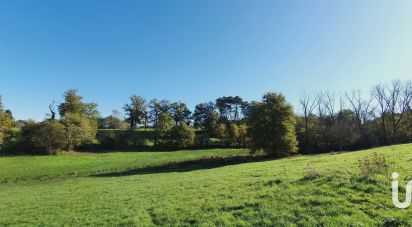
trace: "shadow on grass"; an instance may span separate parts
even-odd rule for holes
[[[136,175],[154,174],[158,173],[181,172],[187,172],[196,170],[211,169],[231,165],[254,162],[274,160],[280,157],[275,157],[263,155],[248,155],[246,156],[241,156],[219,157],[209,157],[201,159],[196,160],[192,160],[177,162],[170,162],[163,165],[158,166],[146,167],[119,172],[106,173],[91,175],[91,177],[116,177]]]

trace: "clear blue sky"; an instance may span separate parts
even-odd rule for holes
[[[155,98],[185,101],[192,107],[197,103],[212,100],[225,95],[238,95],[247,100],[258,100],[266,90],[283,92],[291,103],[296,104],[301,91],[367,89],[378,82],[412,78],[412,1],[406,0],[393,1],[361,0],[330,1],[326,0],[275,1],[207,0],[201,1],[185,0],[111,1],[99,0],[58,1],[52,0],[32,0],[0,1],[0,91],[6,107],[12,110],[18,119],[34,118],[40,120],[44,117],[52,100],[61,101],[63,92],[70,88],[77,88],[87,101],[96,101],[103,115],[110,114],[112,109],[120,109],[133,93],[149,99]]]

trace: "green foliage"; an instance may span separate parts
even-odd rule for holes
[[[297,141],[295,131],[296,120],[291,105],[287,103],[285,98],[283,95],[275,93],[268,93],[263,96],[262,102],[254,102],[249,110],[248,121],[249,125],[250,147],[252,152],[262,150],[268,154],[276,155],[280,156],[297,152]]]
[[[0,110],[0,146],[3,144],[6,137],[10,132],[13,126],[13,120],[9,113]]]
[[[67,140],[66,130],[62,124],[55,120],[50,120],[39,123],[30,123],[26,125],[22,128],[22,132],[21,142],[25,145],[26,149],[30,150],[33,152],[37,152],[49,154],[55,154],[59,151],[63,150],[66,146]]]
[[[70,89],[64,93],[64,97],[65,101],[59,105],[58,109],[61,117],[65,116],[68,113],[84,113],[85,109],[84,107],[84,103],[82,101],[83,97],[78,95],[77,94],[77,90],[73,89]]]
[[[87,118],[86,118],[79,114],[73,113],[66,113],[64,117],[61,118],[61,122],[64,126],[66,131],[67,145],[66,149],[71,150],[82,145],[88,144],[92,143],[96,135],[97,131],[97,125],[91,124],[94,122]]]
[[[77,95],[77,90],[68,90],[64,95],[65,101],[59,105],[59,110],[61,117],[60,121],[64,126],[66,131],[67,145],[66,149],[71,150],[82,145],[92,143],[96,135],[97,130],[98,126],[98,121],[100,114],[97,108],[97,104],[93,103],[84,103],[81,96]]]
[[[170,133],[170,135],[171,145],[175,147],[189,147],[193,145],[194,143],[195,138],[195,134],[194,130],[185,123],[184,122],[179,125],[175,125],[171,128]]]
[[[0,149],[3,144],[4,144],[6,136],[9,134],[13,126],[13,118],[11,112],[6,110],[5,112],[2,100],[2,96],[0,96]]]
[[[220,115],[220,120],[225,123],[237,123],[242,119],[246,104],[239,96],[231,97],[233,96],[223,96],[225,97],[218,98],[216,101],[216,106],[219,111]]]
[[[181,102],[175,102],[171,104],[170,109],[170,113],[176,125],[179,125],[183,123],[190,124],[191,116],[191,112],[185,103]]]
[[[102,118],[99,118],[98,121],[98,128],[101,129],[126,129],[127,127],[127,125],[123,121],[116,117],[112,115]]]
[[[219,119],[219,115],[216,110],[216,108],[213,102],[208,102],[210,103],[203,103],[196,105],[194,113],[193,112],[194,126],[197,128],[201,128],[204,132],[210,136],[214,133],[218,124]]]
[[[172,127],[172,118],[169,114],[165,113],[161,113],[159,117],[159,119],[157,127],[154,129],[156,130],[158,134],[158,138],[161,140],[161,144],[163,145],[167,145],[169,142],[171,138],[170,135],[170,131]]]
[[[139,96],[133,95],[135,96],[130,97],[130,103],[125,105],[123,108],[125,112],[126,116],[126,120],[129,124],[130,129],[132,130],[136,129],[137,125],[142,123],[146,123],[148,116],[148,112],[147,107],[146,100]]]
[[[240,145],[238,143],[240,135],[239,131],[239,127],[235,123],[231,123],[227,129],[226,138],[226,140],[229,146],[236,146]]]

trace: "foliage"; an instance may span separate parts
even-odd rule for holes
[[[268,93],[263,96],[262,102],[254,102],[249,109],[248,118],[250,142],[250,145],[252,152],[262,150],[268,154],[276,155],[280,156],[297,152],[297,141],[295,131],[296,120],[291,105],[287,103],[285,97],[280,94],[274,93]]]
[[[195,136],[194,130],[185,123],[184,122],[179,125],[175,125],[171,128],[169,137],[171,141],[171,145],[174,147],[189,147],[193,145],[194,144]]]
[[[65,101],[59,105],[59,112],[61,117],[60,122],[64,125],[66,132],[67,139],[66,143],[67,145],[66,150],[72,150],[77,147],[91,143],[95,138],[98,126],[98,121],[100,114],[97,108],[97,104],[93,103],[83,103],[83,97],[77,95],[77,91],[72,89],[65,92],[64,97]]]
[[[231,96],[223,96],[225,97],[218,98],[216,101],[216,107],[219,111],[220,115],[220,121],[227,124],[230,123],[239,123],[240,120],[242,120],[245,109],[247,105],[247,103],[242,100],[243,99],[238,96],[233,97]]]
[[[3,144],[6,137],[10,132],[13,126],[13,120],[10,114],[5,111],[2,111],[0,108],[0,146]]]
[[[158,137],[161,141],[161,144],[164,145],[168,145],[171,138],[170,135],[170,131],[172,127],[172,119],[170,115],[166,113],[161,113],[159,117],[159,121],[157,126],[155,129],[158,133]]]
[[[127,128],[127,124],[126,126],[124,122],[120,119],[112,115],[102,118],[99,118],[98,121],[98,128],[101,129],[123,129]]]
[[[372,153],[358,160],[358,167],[364,177],[370,177],[374,175],[379,174],[386,176],[388,176],[389,172],[389,169],[390,165],[388,160],[386,156],[382,154],[374,153]]]
[[[148,111],[147,109],[148,107],[146,103],[146,100],[139,96],[134,95],[130,97],[130,102],[129,104],[125,104],[123,108],[125,112],[126,116],[126,120],[129,124],[130,129],[132,130],[136,129],[137,125],[144,123],[146,124],[147,123],[148,115]]]
[[[30,123],[26,125],[22,128],[21,137],[21,142],[25,145],[27,150],[29,150],[33,152],[37,152],[49,154],[55,154],[60,151],[66,148],[67,139],[66,130],[62,124],[55,120],[47,120],[40,123]]]
[[[97,132],[97,128],[92,125],[90,120],[84,117],[79,114],[73,113],[66,113],[61,119],[61,121],[64,126],[66,131],[67,145],[66,150],[71,150],[82,145],[88,144],[92,143],[94,139]]]
[[[189,125],[191,120],[191,112],[185,103],[181,102],[175,102],[171,104],[170,109],[170,113],[176,125],[179,125],[183,123]]]
[[[194,124],[195,127],[200,128],[207,134],[209,135],[213,135],[217,126],[219,119],[219,115],[216,110],[216,108],[213,102],[208,102],[210,103],[203,103],[196,105],[195,110],[193,114]]]

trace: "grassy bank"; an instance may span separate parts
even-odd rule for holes
[[[153,225],[166,226],[198,225],[203,226],[223,225],[240,226],[261,225],[284,226],[303,225],[308,226],[321,225],[334,226],[357,225],[406,225],[412,222],[412,208],[401,210],[392,205],[389,179],[383,176],[370,180],[366,180],[360,176],[357,164],[359,159],[374,152],[386,155],[390,161],[395,163],[389,167],[405,176],[411,175],[412,145],[410,144],[354,152],[292,157],[286,159],[231,165],[215,168],[197,168],[159,172],[148,172],[122,176],[86,176],[61,180],[29,181],[0,184],[0,225],[126,225],[149,226]],[[126,158],[120,163],[129,163],[128,159],[135,155],[138,161],[144,154],[131,154],[113,153],[94,156],[76,157],[19,157],[2,159],[2,163],[8,163],[12,160],[26,160],[25,165],[30,167],[33,172],[54,172],[41,165],[35,164],[57,160],[70,159],[69,163],[85,159],[94,159],[93,165],[82,165],[78,162],[70,165],[80,165],[87,172],[101,171],[123,167],[108,167],[109,161],[96,161],[110,156],[110,159],[119,159],[124,154]],[[2,165],[2,170],[9,172],[9,178],[18,178],[24,174],[14,174],[12,168]],[[240,150],[233,151],[225,150],[228,154],[245,152]],[[162,153],[155,159],[168,155],[175,155],[171,153]]]

